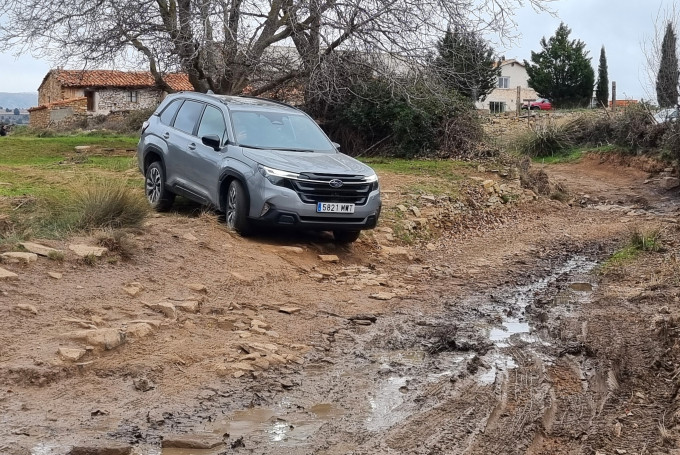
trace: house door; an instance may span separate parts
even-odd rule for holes
[[[87,112],[91,112],[95,111],[95,92],[91,91],[85,91],[85,96],[87,99]]]

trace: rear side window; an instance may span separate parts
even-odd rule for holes
[[[212,135],[217,136],[224,142],[226,131],[226,124],[222,112],[218,109],[212,106],[208,105],[205,110],[201,120],[197,134],[199,138]]]
[[[181,100],[174,100],[167,106],[159,116],[160,122],[166,125],[171,125],[174,116],[178,109],[181,104]]]
[[[186,100],[182,105],[178,112],[174,122],[174,127],[186,133],[193,134],[194,128],[202,111],[205,104],[189,100]]]

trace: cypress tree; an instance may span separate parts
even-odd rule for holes
[[[659,69],[656,82],[657,100],[660,107],[667,108],[676,106],[678,102],[678,83],[679,77],[678,60],[676,46],[676,36],[673,24],[669,21],[664,35],[662,43]]]
[[[598,78],[596,86],[596,97],[598,105],[606,107],[608,106],[609,98],[609,88],[608,69],[605,51],[605,47],[602,45],[598,69]]]
[[[528,85],[534,89],[540,97],[549,98],[556,107],[566,107],[587,106],[591,103],[595,81],[595,73],[591,65],[591,61],[585,48],[585,43],[580,40],[569,40],[571,30],[562,22],[554,34],[550,39],[542,38],[540,42],[542,48],[540,52],[531,52],[531,64],[525,60],[526,69],[529,76]]]

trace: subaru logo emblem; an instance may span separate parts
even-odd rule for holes
[[[343,181],[339,179],[332,179],[334,180],[330,180],[329,185],[333,188],[339,188],[343,186]]]

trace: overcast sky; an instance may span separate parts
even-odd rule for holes
[[[520,9],[516,17],[521,37],[498,51],[507,58],[529,59],[531,50],[540,50],[539,42],[542,36],[551,37],[562,20],[572,29],[571,39],[579,39],[585,42],[593,60],[593,66],[596,71],[601,45],[605,46],[607,55],[610,81],[617,81],[618,98],[648,98],[654,94],[648,88],[648,78],[645,72],[646,62],[642,49],[642,41],[654,33],[654,22],[660,10],[672,2],[668,0],[556,0],[550,5],[557,14],[556,18],[545,12],[538,14],[529,5]],[[0,54],[0,92],[23,92],[36,91],[43,77],[51,66],[49,62],[32,59],[29,55],[17,58],[9,54]]]

